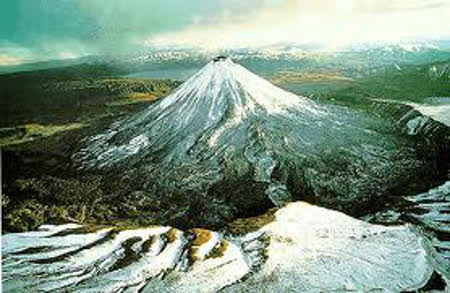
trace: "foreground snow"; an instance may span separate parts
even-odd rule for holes
[[[426,102],[421,104],[413,103],[408,103],[413,107],[424,115],[433,118],[433,119],[442,123],[445,125],[450,127],[450,97],[442,97],[440,98],[430,98],[425,101]]]
[[[341,290],[367,291],[372,290],[398,291],[419,289],[426,284],[434,270],[430,245],[408,225],[387,227],[369,224],[337,212],[313,206],[303,202],[296,202],[279,209],[267,224],[253,231],[249,231],[238,235],[219,233],[201,229],[195,229],[185,232],[169,227],[157,227],[120,231],[108,228],[93,233],[77,234],[74,226],[46,226],[42,231],[3,235],[3,288],[5,292],[44,291],[66,290],[84,292],[136,292],[141,289],[145,292],[214,292],[221,289],[227,292],[311,292]]]

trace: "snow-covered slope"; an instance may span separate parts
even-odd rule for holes
[[[228,292],[315,292],[347,291],[366,292],[373,290],[387,292],[413,291],[424,287],[435,269],[429,244],[410,225],[386,227],[366,223],[337,212],[299,202],[287,205],[275,212],[270,222],[254,231],[236,235],[219,233],[202,229],[194,229],[185,232],[169,227],[157,227],[117,231],[110,228],[86,234],[78,234],[73,226],[47,226],[45,231],[3,235],[2,240],[4,257],[3,266],[3,289],[7,292],[39,291],[44,292],[214,292],[221,290]]]
[[[424,115],[432,118],[435,120],[440,122],[449,127],[450,127],[450,97],[437,97],[435,98],[430,98],[425,100],[425,103],[421,104],[413,103],[408,103],[413,107]]]
[[[298,96],[278,88],[229,59],[216,62],[212,61],[169,96],[145,110],[115,124],[106,132],[86,140],[84,147],[74,158],[85,168],[112,168],[123,167],[129,171],[135,168],[145,169],[144,175],[149,177],[144,187],[136,185],[136,189],[150,188],[154,181],[159,183],[157,190],[182,190],[189,190],[190,196],[194,196],[192,192],[208,193],[213,185],[223,187],[230,182],[230,191],[222,201],[233,201],[233,185],[244,178],[253,182],[263,189],[272,202],[278,205],[294,198],[300,199],[307,195],[317,202],[340,210],[351,209],[366,204],[396,185],[407,180],[422,163],[415,158],[414,151],[394,132],[394,126],[370,114],[332,105],[320,105],[305,97]],[[248,200],[254,195],[248,193]]]
[[[373,223],[389,225],[400,225],[408,222],[413,223],[420,228],[431,241],[432,244],[435,248],[437,253],[435,258],[440,265],[442,275],[447,281],[450,280],[450,180],[440,186],[430,189],[429,191],[414,195],[405,196],[406,202],[401,202],[396,205],[392,205],[387,209],[372,215],[368,215],[365,219]]]
[[[262,118],[279,115],[301,120],[297,122],[309,123],[309,120],[326,115],[325,111],[312,102],[305,98],[300,98],[279,88],[260,78],[228,59],[224,61],[211,62],[187,81],[174,93],[158,104],[136,115],[112,128],[109,132],[93,138],[92,143],[87,149],[88,164],[102,167],[117,164],[137,154],[142,150],[146,149],[153,153],[161,151],[163,154],[151,160],[168,163],[179,163],[187,159],[187,155],[195,151],[195,146],[201,143],[210,147],[224,150],[234,142],[245,141],[250,130],[252,120],[258,115]],[[289,109],[295,109],[303,115],[290,115]],[[242,130],[242,125],[247,126]]]

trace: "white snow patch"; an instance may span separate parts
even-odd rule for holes
[[[183,231],[172,229],[170,243],[164,235],[169,232],[170,227],[159,227],[122,231],[106,242],[85,249],[62,261],[39,264],[27,263],[31,256],[9,255],[13,241],[4,242],[8,262],[4,272],[4,288],[11,290],[57,290],[66,287],[76,292],[114,292],[142,288],[144,292],[214,292],[221,290],[228,292],[244,292],[257,291],[284,292],[288,291],[307,292],[351,290],[366,292],[374,289],[390,292],[419,289],[428,281],[434,269],[429,253],[430,245],[409,226],[386,227],[367,223],[350,217],[344,214],[296,201],[276,211],[274,221],[256,231],[239,237],[224,239],[222,234],[211,231],[211,238],[196,249],[195,261],[189,265],[187,261],[191,249]],[[122,243],[134,237],[142,238],[133,247],[136,252],[144,254],[129,265],[117,270],[109,270],[120,256]],[[40,246],[42,239],[69,244],[76,235],[43,238],[34,232],[19,234],[6,234],[4,238],[26,237],[28,247]],[[104,235],[103,231],[84,235],[85,244]],[[143,253],[140,246],[150,237],[154,237],[149,252]],[[225,245],[219,255],[210,253],[220,245]]]

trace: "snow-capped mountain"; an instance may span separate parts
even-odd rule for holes
[[[413,170],[421,165],[405,142],[397,137],[389,123],[373,116],[342,107],[320,105],[305,97],[298,96],[278,88],[229,59],[212,61],[178,88],[174,93],[143,111],[113,125],[108,131],[86,140],[84,148],[74,157],[85,168],[145,168],[153,182],[159,182],[158,190],[187,190],[208,194],[214,186],[222,188],[229,185],[231,189],[225,196],[227,201],[234,201],[232,185],[240,181],[250,182],[248,188],[253,191],[260,190],[275,204],[281,204],[292,199],[309,197],[314,201],[343,210],[368,203],[375,197],[383,195],[384,191],[408,179]],[[248,199],[245,204],[252,207],[251,194],[245,194]],[[147,182],[146,189],[153,183]]]

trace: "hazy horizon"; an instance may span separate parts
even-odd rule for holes
[[[0,3],[0,66],[4,66],[56,59],[68,59],[94,54],[117,54],[149,49],[181,48],[196,47],[206,50],[263,46],[286,42],[298,44],[316,43],[330,50],[357,42],[392,42],[428,39],[449,39],[450,33],[446,28],[450,27],[450,0],[405,0],[321,0],[317,1],[295,0],[259,0],[241,1],[231,0],[202,1],[162,0],[154,1],[134,0],[130,1],[110,0],[61,0],[57,1],[41,0],[32,1],[18,0]]]

